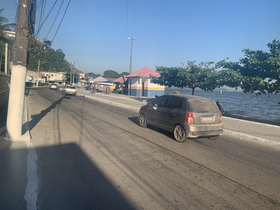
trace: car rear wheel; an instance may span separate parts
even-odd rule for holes
[[[147,128],[147,120],[145,115],[143,114],[141,114],[139,118],[139,124],[140,126],[145,128],[146,126]]]
[[[174,129],[174,136],[175,140],[179,142],[183,142],[186,141],[186,133],[184,128],[180,125],[176,125]]]

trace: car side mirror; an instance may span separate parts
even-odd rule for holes
[[[153,104],[153,108],[155,111],[158,107],[158,105],[157,104]]]

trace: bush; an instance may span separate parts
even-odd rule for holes
[[[176,90],[171,93],[173,94],[180,94],[180,92]]]

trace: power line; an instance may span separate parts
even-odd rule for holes
[[[46,1],[44,0],[42,0],[39,5],[41,4],[41,10],[39,18],[38,26],[40,26],[43,20],[44,13],[45,11]],[[37,36],[39,33],[38,31]]]
[[[53,9],[56,4],[58,0],[56,0],[49,12],[44,20],[41,24],[41,25],[38,26],[38,29],[37,34],[39,34],[39,33],[42,28],[44,24],[48,18]]]
[[[80,1],[81,0],[78,0],[78,1],[85,12],[93,24],[101,35],[106,42],[110,47],[117,55],[125,60],[127,60],[121,56],[120,55],[110,44],[105,37],[101,32],[94,22],[89,15],[85,9]]]
[[[63,0],[56,15],[54,20],[46,36],[47,39],[53,27],[55,22],[56,22],[58,15],[59,14],[61,9],[64,2],[64,0]]]
[[[53,43],[53,39],[54,40],[61,25],[67,11],[70,3],[72,1],[70,0],[69,0],[68,4],[62,18],[57,30],[51,42]]]

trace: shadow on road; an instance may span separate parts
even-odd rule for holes
[[[28,124],[30,132],[42,118],[53,109],[59,104],[61,104],[61,101],[64,99],[71,99],[70,97],[64,96],[63,97],[56,101],[50,106],[46,109],[41,111],[41,113],[36,115],[31,115],[31,119],[32,118],[29,122],[27,122],[24,124],[23,125],[24,128],[25,124]]]
[[[0,177],[0,209],[11,209],[26,210],[26,200],[25,202],[24,197],[27,181],[27,176],[26,178],[27,170],[27,151],[25,142],[21,141],[16,142],[6,141],[0,137],[0,166],[1,170]]]
[[[173,133],[154,126],[148,124],[147,127],[147,128],[160,133],[163,134],[169,138],[170,138],[175,141],[174,136],[173,138]],[[132,122],[139,126],[140,126],[139,124],[138,117],[129,117],[128,119]]]
[[[75,143],[68,144],[35,148],[38,156],[39,189],[37,201],[37,209],[65,209],[69,210],[80,209],[112,209],[116,210],[120,209],[134,209],[125,197],[119,191],[120,186],[114,186],[99,169]],[[0,140],[0,165],[1,169],[0,178],[0,209],[26,209],[26,203],[24,199],[25,190],[27,182],[27,151],[25,142],[16,142],[14,146],[13,143]],[[23,145],[18,145],[20,143]]]
[[[39,209],[133,209],[132,207],[125,199],[118,190],[104,175],[80,149],[75,143],[61,145],[36,148],[36,150],[40,164],[41,187],[37,201]]]

